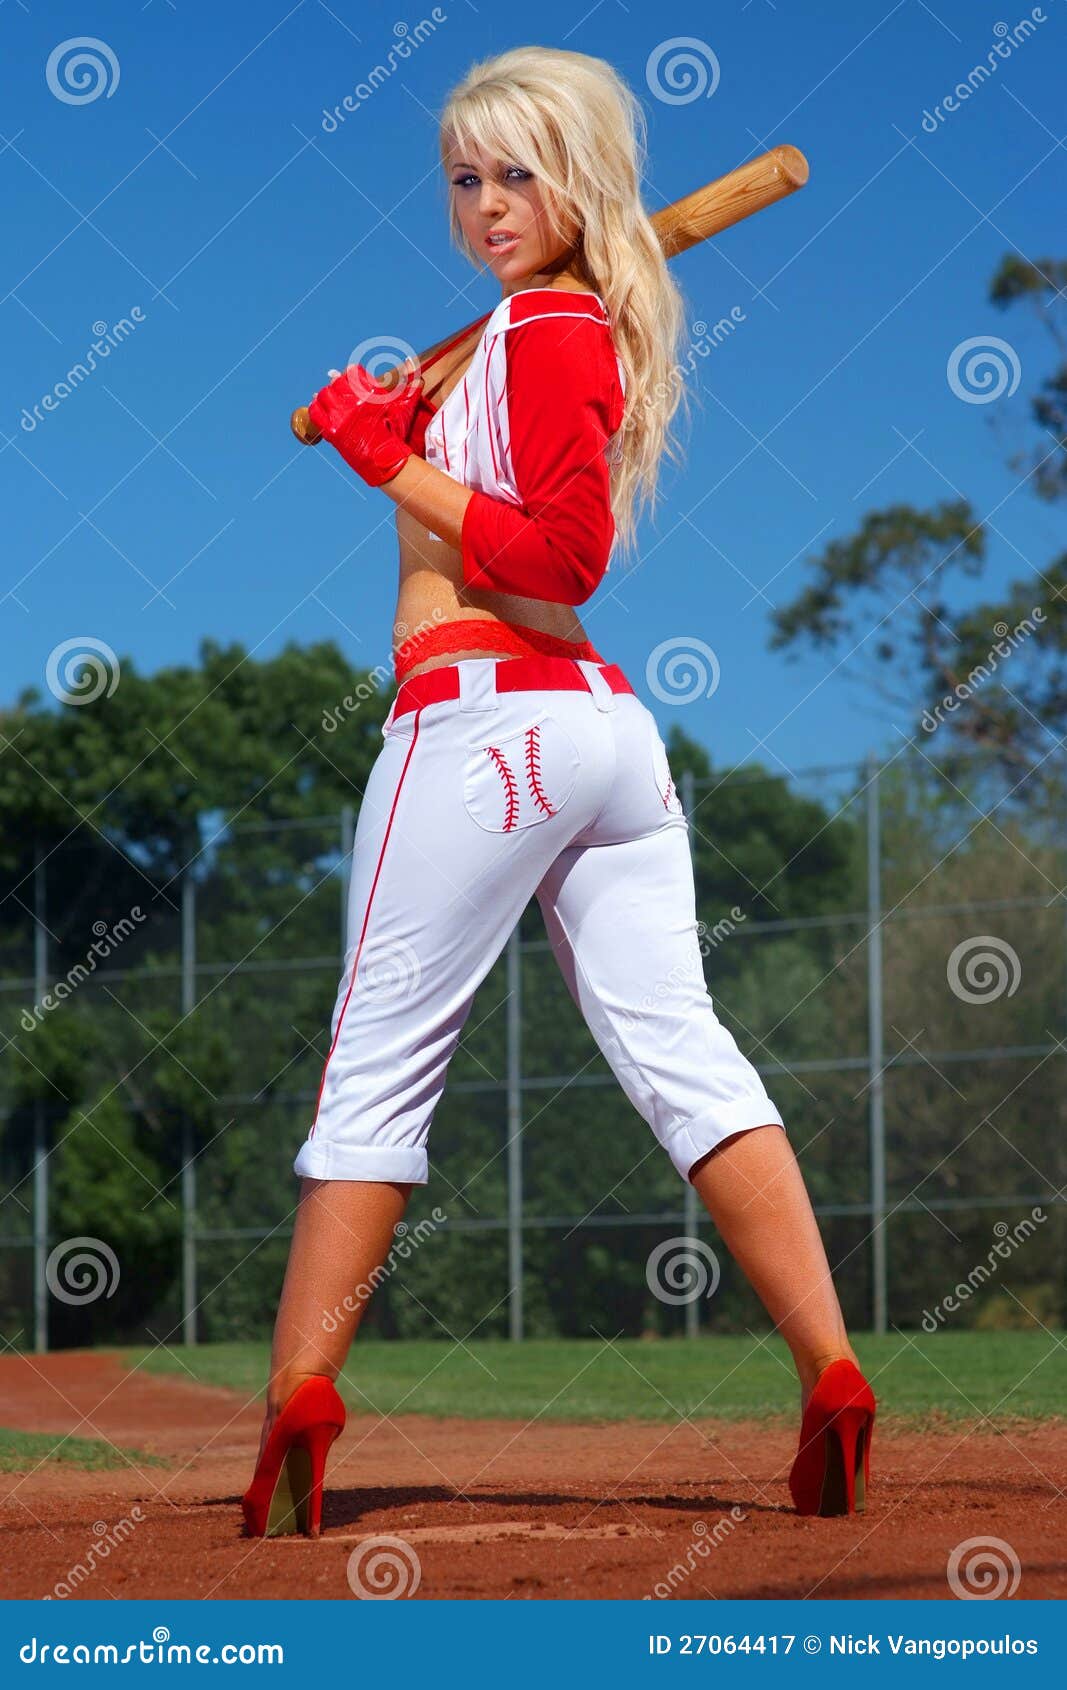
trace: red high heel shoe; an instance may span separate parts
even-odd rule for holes
[[[829,1364],[819,1376],[803,1415],[798,1451],[790,1473],[789,1484],[796,1511],[802,1515],[832,1516],[864,1511],[870,1476],[870,1444],[877,1402],[864,1376],[851,1361],[843,1357]]]
[[[301,1532],[316,1538],[320,1533],[324,1471],[327,1450],[345,1425],[346,1409],[330,1378],[316,1374],[303,1381],[291,1395],[271,1427],[251,1483],[241,1502],[249,1535],[262,1536]]]

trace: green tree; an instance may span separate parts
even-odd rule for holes
[[[899,504],[865,514],[854,533],[832,541],[811,562],[809,583],[772,614],[771,648],[795,654],[804,646],[852,659],[848,667],[899,707],[914,724],[915,737],[923,744],[935,733],[952,773],[964,767],[952,753],[975,747],[991,752],[989,768],[1055,796],[1063,794],[1063,761],[1057,750],[1067,726],[1067,551],[1011,581],[1006,591],[960,608],[949,599],[956,577],[974,580],[982,575],[989,542],[989,520],[977,517],[968,499],[960,498],[925,510]],[[989,285],[989,302],[1005,311],[1026,302],[1032,306],[1056,347],[1057,363],[1030,400],[1030,420],[1041,436],[1037,445],[1013,458],[1036,496],[1051,502],[1067,494],[1067,365],[1062,320],[1065,261],[1026,262],[1012,255],[1002,262]]]

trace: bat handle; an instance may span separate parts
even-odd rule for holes
[[[294,410],[291,416],[290,424],[293,435],[304,445],[316,445],[321,441],[322,435],[311,421],[309,415],[308,407],[302,406]]]

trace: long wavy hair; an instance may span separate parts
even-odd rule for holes
[[[684,331],[685,306],[639,194],[647,154],[645,114],[629,86],[606,60],[563,49],[526,45],[474,64],[448,97],[439,121],[442,164],[455,144],[526,168],[538,179],[553,228],[562,233],[568,218],[579,226],[574,273],[603,300],[626,379],[624,418],[610,452],[611,502],[617,537],[624,553],[634,550],[637,523],[645,507],[654,515],[660,458],[680,456],[669,425],[686,391],[678,357]],[[460,226],[455,191],[448,189],[451,239],[479,270],[486,267],[484,257],[470,248]]]

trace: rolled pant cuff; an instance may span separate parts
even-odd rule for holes
[[[703,1114],[678,1126],[664,1145],[678,1173],[687,1181],[693,1164],[733,1134],[774,1123],[785,1130],[780,1113],[769,1098],[754,1096],[723,1103]]]
[[[428,1157],[425,1150],[383,1146],[340,1145],[308,1138],[300,1148],[293,1165],[295,1174],[322,1180],[342,1180],[428,1184]]]

